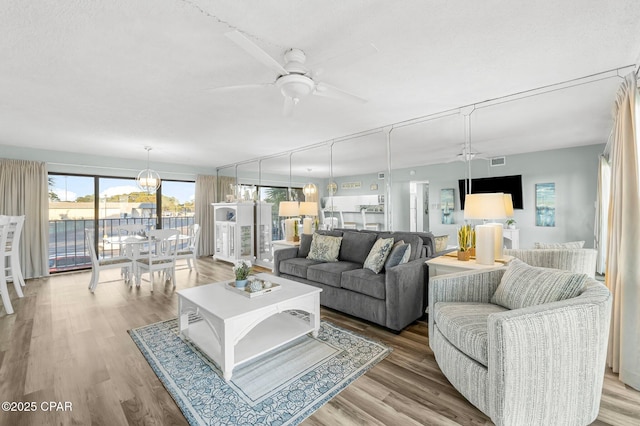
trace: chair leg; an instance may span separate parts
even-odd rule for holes
[[[7,314],[13,314],[14,312],[8,292],[7,288],[5,275],[5,271],[3,269],[2,273],[2,277],[0,277],[0,291],[2,300]]]
[[[97,282],[96,276],[96,272],[94,268],[92,268],[90,281],[88,286],[88,290],[89,288],[93,293],[93,288],[95,288],[94,283],[96,280]]]
[[[192,259],[194,267],[195,270],[198,275],[199,273],[198,267],[197,264],[197,260],[195,254],[194,254]]]
[[[12,275],[15,283],[16,279],[17,280],[23,288],[25,286],[25,282],[21,270],[19,259],[17,254],[10,256],[11,272]]]

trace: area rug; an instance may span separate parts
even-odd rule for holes
[[[318,337],[305,336],[234,369],[231,381],[225,382],[218,367],[194,345],[178,336],[178,319],[172,319],[128,331],[132,338],[158,377],[176,402],[190,425],[297,425],[369,369],[390,354],[390,347],[322,320]],[[192,316],[189,321],[200,321],[200,317]],[[305,316],[303,312],[292,312],[292,315]]]

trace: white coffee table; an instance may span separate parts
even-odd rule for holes
[[[316,337],[320,326],[320,288],[295,282],[287,279],[267,274],[258,274],[258,278],[282,285],[282,289],[253,298],[249,298],[224,288],[228,281],[200,286],[178,291],[178,310],[180,335],[189,339],[218,364],[222,371],[225,380],[231,380],[233,368],[308,333]],[[309,312],[309,322],[283,312],[294,309]],[[191,313],[199,314],[204,320],[190,324],[187,317]]]

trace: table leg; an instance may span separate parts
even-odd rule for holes
[[[314,307],[313,312],[310,312],[310,323],[313,327],[312,336],[317,339],[320,326],[320,321],[319,298],[319,294],[314,294]]]
[[[179,334],[182,336],[188,337],[188,324],[189,326],[188,317],[188,313],[183,312],[183,301],[181,297],[178,297],[178,312],[179,330]]]
[[[231,335],[225,324],[222,328],[221,351],[222,358],[221,363],[222,370],[225,381],[229,381],[231,378],[234,365],[234,336]]]

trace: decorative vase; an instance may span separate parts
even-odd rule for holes
[[[243,280],[236,280],[235,283],[235,287],[239,289],[243,289],[245,288],[248,281],[249,280],[245,279]]]
[[[300,241],[300,237],[298,235],[294,235],[293,238],[293,242],[298,242]]]
[[[464,251],[458,251],[457,253],[457,257],[459,261],[468,261],[470,258],[470,251],[468,250]]]
[[[262,282],[258,281],[259,280],[255,280],[251,282],[250,286],[250,290],[253,292],[257,292],[262,290]]]
[[[476,253],[476,249],[477,248],[473,247],[469,249],[469,256],[471,257],[475,257]]]

